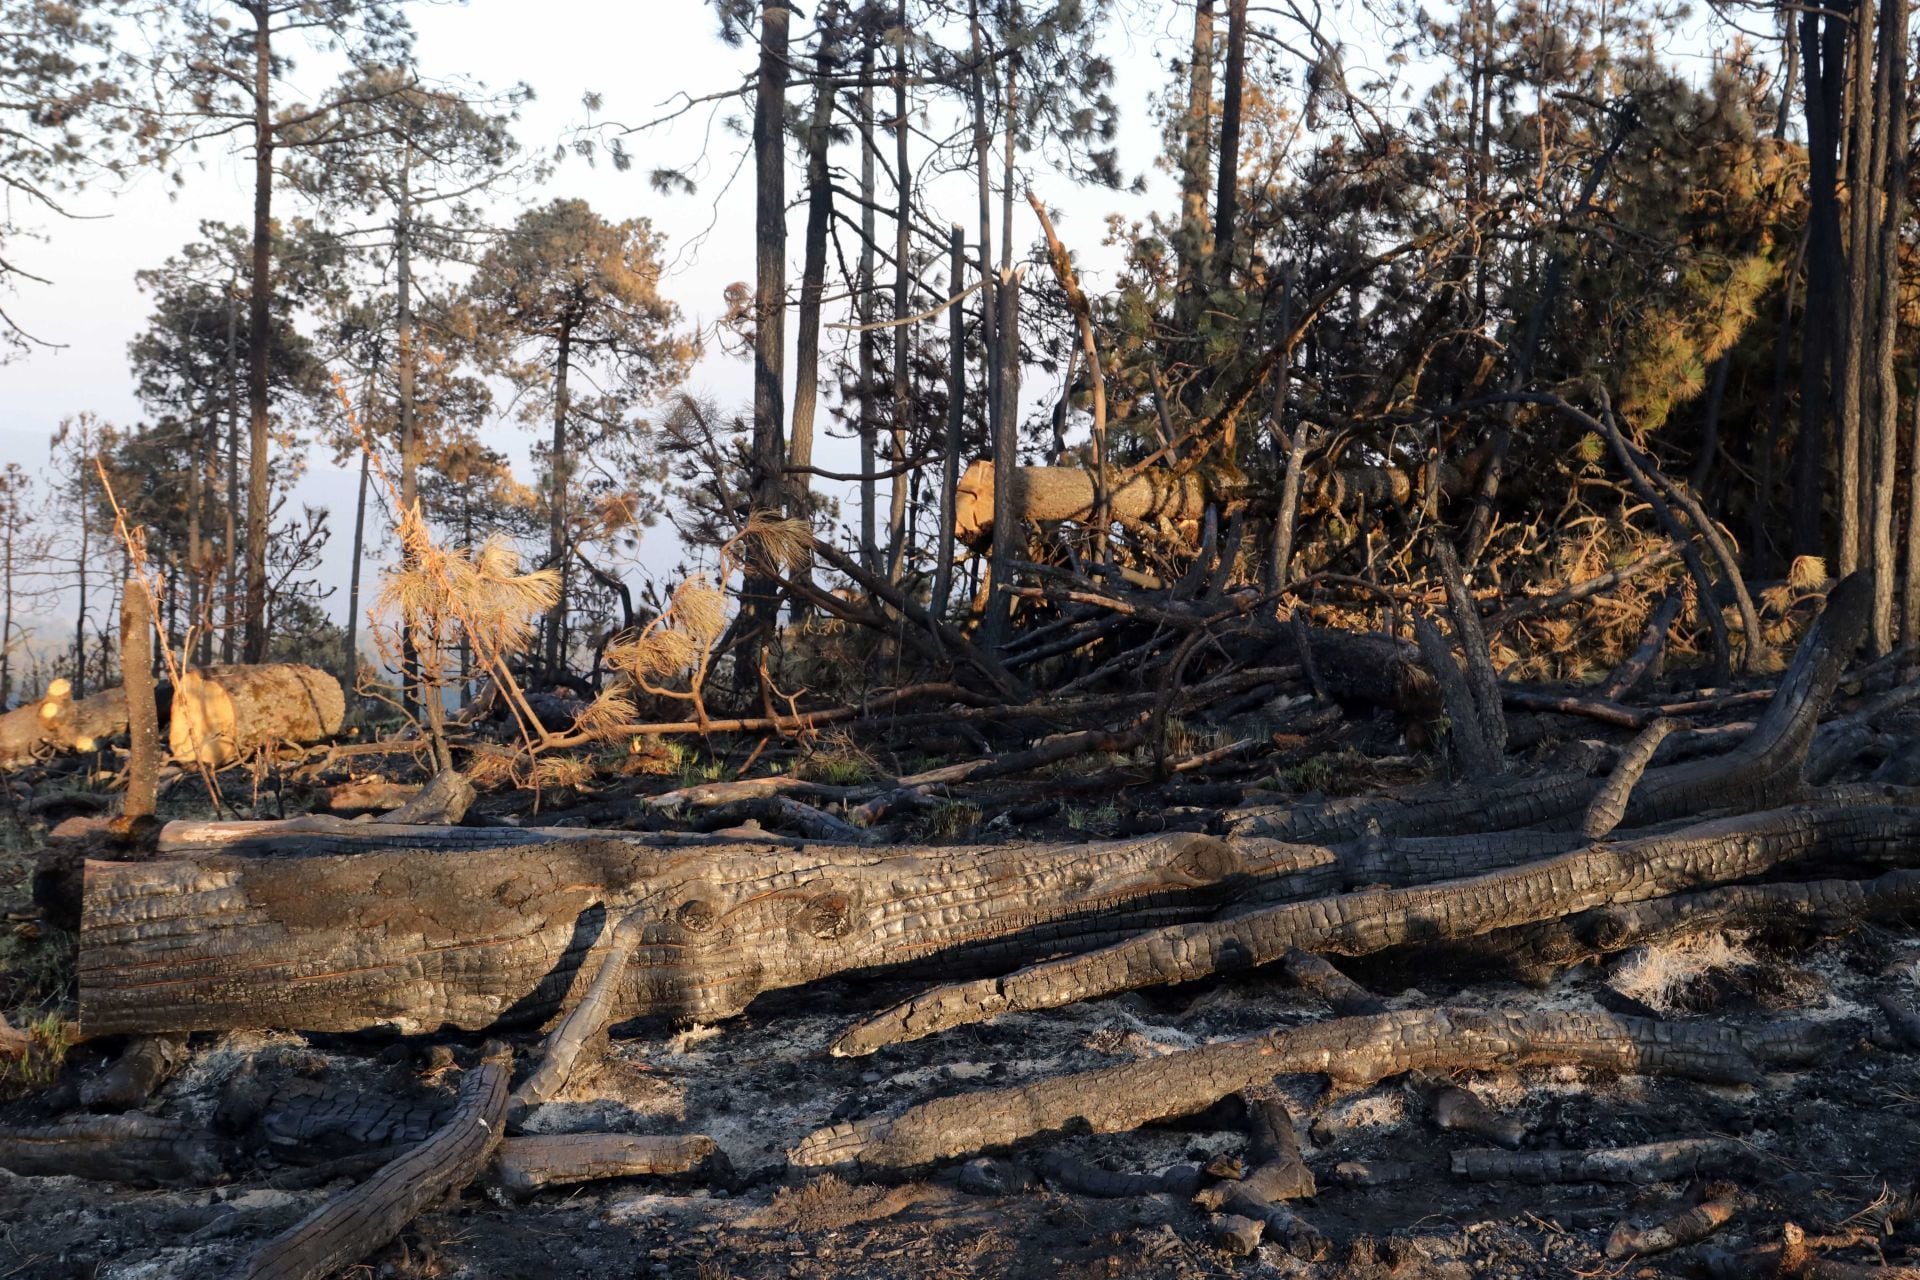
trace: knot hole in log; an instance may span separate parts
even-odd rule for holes
[[[845,893],[829,892],[812,896],[803,902],[800,913],[800,925],[809,936],[824,941],[834,941],[846,936],[852,930],[852,905]]]
[[[1243,869],[1238,851],[1228,842],[1210,836],[1194,836],[1182,841],[1178,851],[1169,864],[1169,870],[1192,885],[1211,884],[1239,872]]]
[[[703,899],[693,898],[682,903],[674,912],[674,918],[679,925],[690,933],[703,933],[712,929],[718,921],[719,915],[717,908],[711,903]]]

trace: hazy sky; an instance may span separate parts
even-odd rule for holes
[[[215,152],[181,189],[150,175],[117,194],[96,189],[77,202],[87,220],[46,222],[46,242],[21,246],[24,265],[55,283],[22,285],[9,310],[36,335],[61,346],[0,366],[0,463],[15,459],[38,474],[47,470],[49,432],[63,415],[89,409],[119,424],[140,419],[125,355],[129,341],[142,327],[151,302],[135,285],[134,272],[158,265],[191,238],[203,217],[245,225],[250,217],[250,159]],[[586,119],[582,91],[603,94],[602,121],[651,119],[676,93],[705,94],[735,83],[752,67],[753,51],[722,44],[707,0],[473,0],[464,6],[420,5],[412,9],[421,60],[428,75],[465,75],[497,87],[525,80],[539,96],[524,114],[520,137],[529,149],[545,150]],[[722,122],[738,108],[728,103],[627,139],[636,163],[626,174],[569,157],[544,186],[500,205],[496,221],[509,222],[517,205],[564,196],[582,196],[608,218],[647,216],[668,236],[672,266],[665,290],[694,322],[721,314],[726,285],[753,278],[751,171],[735,169],[742,142]],[[1158,145],[1149,99],[1163,88],[1163,57],[1177,47],[1179,20],[1174,5],[1134,4],[1107,42],[1119,72],[1115,95],[1124,113],[1121,153],[1129,174],[1144,173],[1160,198],[1077,190],[1062,178],[1041,193],[1064,211],[1061,228],[1097,288],[1109,255],[1099,248],[1109,209],[1137,217],[1165,204],[1165,176],[1150,170]],[[317,452],[295,499],[331,507],[334,530],[324,577],[344,584],[351,539],[354,476]],[[750,394],[749,366],[714,349],[696,370],[690,386],[733,405]],[[696,195],[664,197],[651,191],[643,174],[657,165],[691,166],[700,186]],[[524,459],[529,435],[518,423],[501,420],[485,429],[490,442]],[[973,216],[965,183],[934,192],[936,218]],[[852,445],[822,440],[817,463],[830,468],[855,469]],[[327,78],[325,60],[309,55],[296,78],[307,95],[318,94]],[[663,569],[674,559],[669,533],[650,532],[644,561]],[[790,218],[791,254],[796,260],[805,210],[796,203]],[[1017,206],[1016,241],[1024,245],[1036,232],[1024,206]],[[276,213],[298,211],[293,197],[280,195]],[[800,198],[797,169],[789,168],[790,199]],[[344,611],[344,588],[331,601],[336,617]],[[369,554],[370,567],[385,559],[377,545]]]

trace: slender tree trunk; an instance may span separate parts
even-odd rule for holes
[[[1840,290],[1844,273],[1837,188],[1839,140],[1848,26],[1836,11],[1816,6],[1803,12],[1799,21],[1809,160],[1809,239],[1802,334],[1800,390],[1800,428],[1794,446],[1790,552],[1796,556],[1821,554],[1825,540],[1822,527],[1823,497],[1834,389],[1829,378],[1837,369],[1835,345],[1844,310]]]
[[[1908,496],[1905,547],[1906,557],[1903,590],[1903,610],[1902,643],[1912,646],[1920,643],[1920,394],[1915,394],[1908,443]]]
[[[1238,153],[1242,119],[1247,10],[1247,0],[1228,0],[1228,23],[1227,56],[1221,118],[1214,240],[1210,278],[1216,285],[1228,282],[1234,264],[1237,211]]]
[[[402,522],[414,514],[419,502],[419,472],[421,449],[416,423],[415,382],[416,358],[413,335],[410,184],[406,173],[411,160],[410,152],[403,163],[396,207],[395,227],[396,273],[397,418],[399,428]],[[428,695],[413,627],[411,620],[402,629],[401,677],[403,710],[408,717],[417,718]],[[414,558],[402,539],[403,562],[410,565]],[[373,383],[369,380],[370,404]]]
[[[897,470],[909,456],[912,403],[909,378],[910,330],[902,321],[910,307],[910,247],[912,180],[910,169],[906,57],[904,43],[895,60],[894,96],[895,116],[895,162],[898,200],[895,245],[896,269],[893,303],[894,320],[893,337],[891,464]],[[890,483],[889,536],[887,569],[889,582],[899,582],[904,567],[907,537],[906,514],[909,476],[897,473]],[[903,3],[899,17],[903,30],[908,20]]]
[[[350,708],[356,706],[358,659],[357,636],[360,608],[361,578],[364,555],[364,535],[369,484],[370,452],[365,447],[361,448],[354,523],[344,655],[340,682]],[[367,426],[370,441],[378,367],[370,367],[363,396],[362,420]]]
[[[236,281],[228,286],[227,303],[226,378],[227,452],[226,496],[223,537],[224,577],[224,614],[221,645],[221,662],[231,665],[235,661],[238,624],[236,615],[239,598],[237,527],[239,504],[239,419],[238,400],[239,382]]]
[[[265,661],[268,640],[266,627],[270,433],[268,373],[271,349],[270,318],[272,247],[273,126],[271,117],[269,8],[265,0],[255,0],[248,6],[254,17],[254,196],[251,277],[248,388],[250,458],[246,541],[245,660],[256,663]]]
[[[965,410],[964,311],[957,302],[949,310],[949,338],[948,411],[942,455],[941,497],[941,518],[930,611],[937,618],[944,618],[950,598],[954,544],[953,520]],[[955,297],[964,290],[966,271],[964,229],[957,223],[950,228],[949,253],[949,294]]]
[[[1862,495],[1865,491],[1866,353],[1873,344],[1873,269],[1878,260],[1872,192],[1875,124],[1872,97],[1872,11],[1869,0],[1855,0],[1846,102],[1847,136],[1845,161],[1848,214],[1845,261],[1845,297],[1838,378],[1838,424],[1840,451],[1838,510],[1840,521],[1838,571],[1843,577],[1860,567],[1865,549]]]
[[[1895,596],[1896,564],[1894,512],[1899,440],[1899,388],[1896,370],[1896,343],[1899,319],[1900,235],[1906,209],[1908,132],[1907,63],[1908,0],[1882,0],[1880,56],[1875,98],[1878,163],[1870,190],[1878,228],[1878,267],[1875,442],[1870,515],[1871,554],[1875,601],[1871,642],[1876,653],[1889,652],[1896,642]]]
[[[76,622],[74,675],[72,693],[76,700],[86,695],[86,631],[88,603],[88,566],[91,554],[91,521],[89,517],[90,499],[86,492],[87,484],[85,471],[79,478],[81,499],[79,516],[80,540],[77,564],[78,614]],[[83,465],[90,466],[92,461],[88,459]]]
[[[784,334],[786,275],[784,112],[791,12],[784,0],[763,0],[753,139],[756,173],[756,268],[754,406],[753,438],[756,505],[767,510],[777,509],[783,488],[785,416],[784,393]],[[757,669],[763,628],[773,622],[776,602],[774,584],[756,568],[748,571],[742,590],[742,646],[736,670],[741,681]]]
[[[826,250],[833,205],[828,156],[834,104],[833,76],[839,62],[838,5],[828,4],[821,19],[822,32],[813,109],[806,136],[808,205],[799,305],[794,397],[787,466],[800,469],[811,465],[819,378],[819,338],[826,269]],[[810,478],[804,470],[791,473],[789,510],[796,515],[806,515]]]
[[[972,68],[970,84],[978,207],[980,268],[984,281],[981,292],[981,328],[983,357],[988,385],[988,449],[996,449],[1000,431],[1001,400],[996,285],[991,265],[991,189],[989,171],[991,140],[987,125],[985,106],[985,50],[977,0],[970,0],[969,9]]]
[[[991,545],[991,581],[986,616],[982,624],[983,638],[989,647],[997,647],[1007,640],[1010,617],[1011,564],[1024,557],[1024,527],[1015,507],[1013,478],[1018,465],[1016,389],[1008,385],[1009,368],[1003,366],[1001,384],[1002,405],[994,440],[993,457],[996,480],[993,497],[995,519]],[[1003,273],[996,288],[1000,312],[998,326],[1003,346],[1017,349],[1018,300],[1020,285],[1019,277],[1010,271]]]
[[[563,628],[568,606],[567,537],[568,491],[571,456],[567,436],[572,329],[571,320],[562,324],[555,359],[555,395],[550,464],[549,525],[548,566],[560,575],[560,590],[547,621],[545,664],[550,675],[561,671],[563,661]]]
[[[122,676],[129,731],[130,752],[123,815],[129,818],[151,816],[155,811],[159,757],[157,718],[153,672],[153,610],[145,582],[131,578],[123,584],[121,607]]]
[[[871,34],[863,48],[860,135],[861,156],[862,232],[857,291],[861,322],[865,326],[875,322],[877,217],[875,212],[876,196],[874,77],[874,48]],[[876,483],[873,474],[877,467],[877,425],[874,407],[877,338],[874,329],[863,328],[858,337],[861,526],[860,546],[863,563],[870,572],[878,572],[880,565],[877,536]]]
[[[11,642],[13,633],[15,544],[20,525],[18,485],[8,484],[4,547],[4,578],[0,585],[0,607],[5,616],[0,621],[0,711],[9,708],[12,693]]]
[[[187,440],[187,529],[188,633],[197,643],[202,609],[204,555],[202,533],[203,484],[201,438],[213,413],[212,403],[206,403],[193,421]]]
[[[1181,222],[1178,244],[1178,294],[1183,303],[1181,333],[1190,333],[1206,290],[1206,263],[1211,251],[1207,204],[1212,146],[1214,31],[1214,0],[1195,0],[1194,27],[1188,67],[1188,90],[1181,161]]]

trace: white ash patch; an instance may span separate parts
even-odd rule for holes
[[[96,1273],[98,1280],[191,1280],[221,1274],[231,1259],[231,1246],[201,1245],[160,1249],[155,1254],[135,1260],[124,1259],[104,1264]]]
[[[221,1035],[211,1044],[190,1053],[186,1062],[164,1087],[161,1096],[179,1113],[179,1117],[204,1127],[209,1126],[223,1088],[235,1072],[273,1051],[311,1053],[303,1037],[285,1032],[229,1032]],[[329,1066],[353,1060],[329,1059]]]

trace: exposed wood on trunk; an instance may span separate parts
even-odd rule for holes
[[[128,720],[124,691],[116,687],[85,698],[74,699],[71,683],[63,678],[52,681],[41,700],[0,715],[0,764],[17,765],[43,754],[92,750],[107,739],[128,731]]]
[[[490,1041],[480,1062],[463,1077],[460,1101],[441,1130],[384,1167],[365,1182],[337,1196],[264,1245],[233,1274],[235,1280],[322,1280],[356,1263],[391,1240],[427,1207],[472,1182],[487,1165],[503,1135],[511,1052],[503,1045]]]
[[[123,815],[129,818],[146,817],[154,814],[159,763],[158,717],[153,674],[153,609],[145,577],[135,574],[128,579],[122,589],[121,652],[124,697],[127,705],[130,750]]]
[[[173,697],[168,742],[175,758],[219,767],[286,743],[304,744],[322,741],[340,731],[346,704],[337,679],[319,668],[300,664],[192,668],[184,673]]]
[[[1585,1012],[1515,1014],[1495,1011],[1442,1008],[1339,1019],[1211,1044],[1135,1063],[932,1100],[897,1113],[837,1124],[812,1133],[788,1154],[791,1164],[812,1169],[904,1170],[975,1152],[998,1149],[1075,1123],[1097,1133],[1126,1131],[1152,1121],[1193,1113],[1238,1090],[1263,1084],[1277,1074],[1319,1072],[1344,1083],[1363,1084],[1408,1071],[1554,1063],[1627,1073],[1660,1074],[1727,1083],[1754,1082],[1773,1043],[1717,1025],[1668,1023]]]
[[[1737,1140],[1722,1138],[1676,1140],[1611,1149],[1521,1151],[1477,1149],[1456,1150],[1450,1159],[1453,1175],[1472,1181],[1511,1181],[1534,1184],[1589,1182],[1643,1184],[1682,1180],[1733,1168],[1747,1158],[1748,1148]]]

